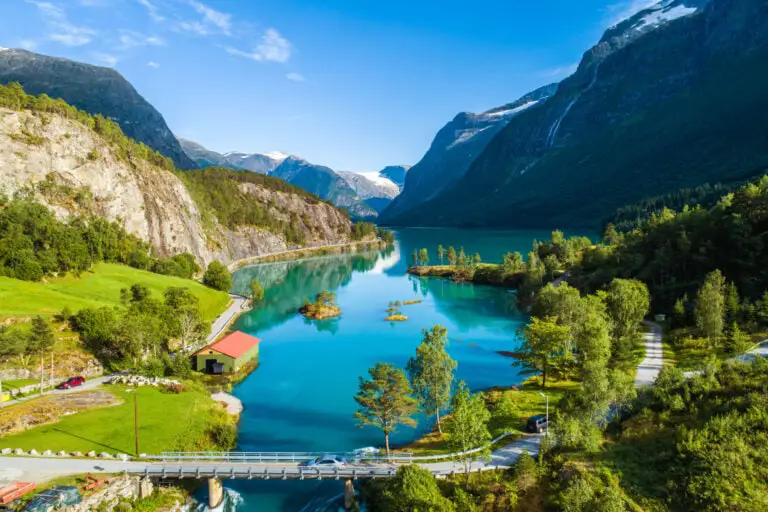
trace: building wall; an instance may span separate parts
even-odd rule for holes
[[[234,371],[235,365],[235,359],[231,357],[212,350],[207,350],[203,353],[198,353],[196,356],[196,367],[197,371],[205,372],[206,368],[206,361],[209,359],[214,359],[218,362],[224,364],[224,372],[230,372]]]
[[[238,371],[241,367],[249,362],[254,361],[258,359],[259,349],[259,345],[257,344],[235,361],[234,366],[234,371]]]

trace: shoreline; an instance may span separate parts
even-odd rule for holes
[[[307,247],[300,248],[254,256],[237,260],[226,266],[231,273],[245,267],[261,263],[291,260],[296,260],[311,256],[318,255],[356,252],[361,250],[382,247],[388,245],[382,240],[378,238],[374,240],[363,240],[350,242],[346,243]]]

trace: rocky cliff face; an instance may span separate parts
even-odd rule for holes
[[[56,58],[37,54],[23,50],[3,49],[0,53],[0,84],[19,82],[30,95],[46,94],[53,98],[61,98],[69,104],[94,115],[99,114],[110,118],[119,124],[126,135],[141,142],[170,158],[182,169],[190,169],[198,167],[184,152],[160,113],[150,104],[114,69],[89,65],[61,58]]]
[[[234,230],[226,229],[217,223],[205,227],[199,208],[180,179],[173,173],[157,168],[140,159],[128,161],[118,158],[114,151],[96,134],[82,125],[54,115],[0,109],[0,183],[5,192],[11,194],[23,188],[31,189],[62,218],[74,213],[92,213],[120,222],[130,232],[150,242],[157,256],[164,257],[181,252],[191,252],[203,265],[215,260],[228,263],[236,260],[299,247],[287,243],[285,237],[266,230],[246,227]],[[248,183],[240,184],[257,200],[267,205],[271,214],[286,221],[293,212],[306,238],[306,247],[349,242],[351,224],[342,212],[325,203],[311,204],[295,194],[280,192]]]
[[[607,31],[601,41],[586,53],[576,73],[559,84],[557,93],[542,105],[519,114],[492,140],[460,181],[409,212],[408,223],[426,225],[553,227],[596,226],[618,207],[649,197],[704,183],[736,181],[760,174],[768,167],[768,75],[762,71],[768,55],[768,4],[761,0],[664,0]]]
[[[419,162],[402,175],[405,181],[400,195],[381,213],[380,221],[384,223],[409,224],[412,218],[411,209],[437,196],[444,190],[463,177],[472,163],[494,137],[501,130],[516,116],[529,109],[541,104],[555,92],[557,85],[549,85],[533,92],[512,103],[478,114],[467,112],[460,113],[438,132],[429,150]]]

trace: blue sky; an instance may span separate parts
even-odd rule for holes
[[[460,111],[482,111],[511,101],[539,86],[564,78],[574,69],[584,51],[598,40],[606,26],[647,4],[649,0],[479,0],[474,2],[449,0],[246,0],[0,0],[0,46],[26,48],[34,51],[116,68],[163,114],[173,132],[218,151],[284,151],[339,170],[371,172],[390,164],[415,164],[425,152],[437,130]]]

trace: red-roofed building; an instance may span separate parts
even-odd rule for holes
[[[236,331],[194,353],[195,366],[198,371],[202,371],[206,373],[217,374],[236,372],[249,362],[255,362],[258,358],[260,340],[240,331]]]

